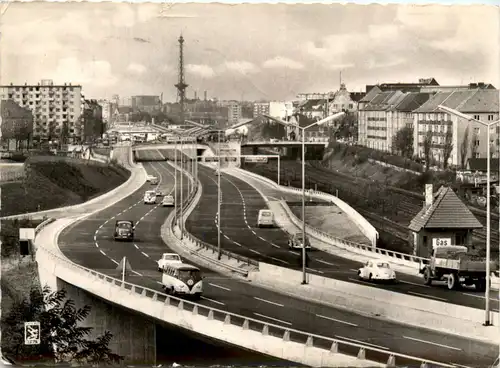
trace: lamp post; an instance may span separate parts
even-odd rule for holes
[[[269,116],[263,115],[266,118],[274,121],[282,125],[287,126],[292,126],[297,128],[301,131],[302,139],[301,145],[302,147],[302,214],[302,270],[303,277],[302,284],[307,284],[306,269],[306,249],[305,245],[306,239],[306,232],[305,209],[305,200],[306,196],[305,187],[305,133],[309,128],[331,122],[340,118],[345,115],[344,111],[336,114],[329,116],[321,120],[315,122],[304,127],[300,127],[299,125],[293,125],[286,121]]]
[[[491,213],[491,209],[490,205],[491,201],[490,196],[491,172],[490,141],[491,127],[494,126],[500,122],[500,120],[487,123],[468,115],[439,104],[438,108],[444,112],[466,120],[470,122],[475,122],[487,127],[487,218],[486,241],[486,279],[485,302],[485,320],[484,325],[488,326],[492,325],[490,311],[490,293],[491,271],[490,267],[491,257],[491,225],[490,221]],[[499,219],[499,231],[500,229],[500,217]],[[500,215],[500,205],[499,207],[499,217]]]
[[[218,260],[221,260],[221,255],[222,257],[221,250],[221,186],[220,188],[221,171],[220,138],[220,131],[217,132],[218,136],[218,161],[217,159],[218,165],[218,200],[217,198],[218,204],[217,216],[218,222],[217,226],[218,228],[218,238],[217,236],[218,244]]]

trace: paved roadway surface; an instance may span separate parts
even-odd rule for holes
[[[301,268],[301,254],[296,251],[290,251],[287,245],[288,235],[281,229],[260,229],[256,227],[256,223],[259,209],[266,208],[265,202],[258,192],[249,184],[231,175],[222,174],[221,179],[222,204],[221,209],[222,217],[221,226],[222,230],[221,243],[222,248],[260,261],[297,269]],[[309,271],[316,274],[341,280],[389,290],[423,298],[457,304],[479,309],[483,309],[485,301],[484,295],[473,288],[456,291],[449,291],[444,284],[433,286],[424,285],[422,278],[399,273],[397,283],[392,285],[376,284],[358,280],[357,271],[362,265],[361,263],[320,251],[314,251],[309,254]],[[203,196],[199,204],[186,223],[186,228],[195,236],[211,244],[217,244],[216,216],[217,208],[217,176],[214,170],[199,165],[199,177],[203,187]],[[280,191],[262,186],[263,194],[269,197],[280,198]],[[492,310],[498,312],[498,294],[493,292],[490,297]],[[286,194],[286,200],[297,201],[298,196],[291,194]]]
[[[206,276],[202,304],[253,318],[264,320],[283,326],[353,342],[362,342],[385,350],[389,350],[433,360],[467,366],[487,366],[493,362],[497,353],[497,347],[456,337],[361,316],[354,313],[285,296],[219,275],[207,269],[201,268]],[[60,237],[60,246],[65,255],[75,262],[113,276],[119,276],[116,270],[117,263],[123,256],[127,256],[135,273],[127,277],[127,281],[160,291],[160,275],[156,270],[156,261],[161,253],[169,251],[168,246],[163,243],[160,234],[160,228],[171,209],[145,205],[142,201],[143,192],[152,186],[147,184],[127,198],[110,207],[63,231]],[[139,222],[136,229],[137,240],[133,243],[121,242],[114,242],[112,238],[114,219],[131,219]],[[160,175],[163,184],[167,182],[171,185],[173,181],[170,166],[161,162],[143,163],[148,173]],[[209,197],[209,202],[203,202],[201,206],[208,205],[213,207],[214,198],[209,185],[205,190],[203,200]],[[240,222],[241,229],[237,230],[236,225],[231,226],[234,232],[239,232],[252,241]],[[380,355],[375,353],[368,353],[367,359],[382,359]],[[279,242],[278,231],[272,229],[269,233],[278,234],[272,241]],[[224,192],[233,186],[227,183],[224,186]],[[211,230],[209,225],[203,225],[207,232]],[[224,218],[229,215],[229,211],[225,209]],[[356,353],[345,348],[344,352]],[[245,190],[245,199],[249,195]],[[208,173],[202,172],[202,177]]]

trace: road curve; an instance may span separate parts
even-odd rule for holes
[[[256,318],[297,329],[353,342],[361,342],[389,350],[433,360],[467,366],[486,366],[494,361],[497,349],[493,346],[460,338],[362,316],[345,311],[285,296],[219,275],[203,267],[206,277],[205,295],[200,303],[252,318]],[[141,200],[145,190],[151,188],[150,183],[145,186],[120,202],[64,230],[59,237],[59,245],[64,254],[73,261],[86,267],[90,267],[112,276],[118,276],[115,265],[123,256],[127,256],[135,273],[127,277],[127,281],[160,291],[160,275],[156,270],[156,261],[160,254],[169,250],[160,237],[160,228],[171,209],[144,205]],[[139,221],[136,230],[137,241],[133,243],[115,242],[110,238],[113,230],[112,223],[117,218]],[[158,176],[161,174],[162,185],[172,185],[172,168],[163,162],[143,163],[148,173]],[[202,201],[208,198],[209,202],[201,202],[202,207],[206,205],[213,206],[210,201],[215,199],[205,186]],[[368,353],[367,359],[382,359],[381,355]],[[236,215],[234,209],[225,211],[224,216]],[[211,226],[202,225],[207,229]]]
[[[290,268],[297,269],[301,267],[300,254],[287,248],[288,235],[280,229],[260,229],[255,226],[259,209],[266,208],[266,203],[259,193],[247,182],[228,174],[222,174],[221,179],[222,204],[221,208],[222,216],[221,227],[223,235],[221,239],[221,245],[224,249],[264,262]],[[363,265],[359,262],[320,251],[315,251],[310,253],[309,271],[318,275],[377,288],[382,288],[395,292],[402,293],[417,297],[445,302],[484,310],[484,296],[473,289],[458,291],[450,291],[444,286],[425,286],[421,277],[398,273],[398,283],[391,285],[379,285],[358,280],[356,271]],[[217,210],[217,177],[212,169],[200,165],[199,177],[204,189],[204,195],[200,203],[187,221],[186,228],[194,235],[212,244],[217,244],[217,231],[214,223]],[[264,189],[264,196],[280,198],[280,193],[276,188]],[[492,310],[498,312],[498,294],[490,297]],[[300,195],[287,193],[285,199],[292,201],[300,201]]]

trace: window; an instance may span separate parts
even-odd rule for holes
[[[480,119],[480,115],[474,115],[474,117],[473,115],[474,119],[479,120]]]
[[[474,127],[474,133],[475,135],[479,135],[480,133],[480,128],[476,127],[475,129]]]
[[[488,121],[493,121],[494,117],[495,116],[491,114],[489,115],[488,116]]]

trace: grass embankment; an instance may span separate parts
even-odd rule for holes
[[[25,164],[25,179],[21,182],[1,184],[2,206],[0,212],[1,216],[6,216],[52,209],[82,203],[107,192],[120,185],[127,180],[130,175],[129,171],[113,163],[97,165],[96,163],[79,160],[65,160],[55,157],[47,157],[29,158]]]

